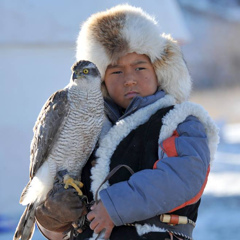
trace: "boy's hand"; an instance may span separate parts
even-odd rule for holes
[[[87,217],[90,222],[91,220],[90,228],[97,234],[98,234],[102,231],[105,230],[104,239],[109,239],[110,236],[113,228],[114,226],[114,224],[111,219],[106,209],[101,201],[100,200],[98,204],[95,203],[91,208],[92,211],[88,213]]]

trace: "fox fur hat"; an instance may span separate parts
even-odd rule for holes
[[[101,74],[103,80],[102,89],[104,97],[108,95],[104,82],[104,76],[108,65],[116,63],[119,57],[134,52],[147,55],[150,59],[155,70],[158,80],[159,88],[163,90],[174,97],[178,103],[182,102],[188,99],[191,91],[191,79],[186,64],[184,60],[179,45],[169,35],[159,34],[159,29],[155,20],[141,9],[126,4],[119,5],[108,10],[94,14],[82,25],[77,41],[77,50],[76,57],[78,61],[83,59],[91,61],[96,64]]]

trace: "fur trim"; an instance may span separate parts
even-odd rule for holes
[[[147,233],[152,232],[166,232],[167,230],[163,228],[160,228],[154,225],[146,224],[142,225],[138,224],[135,225],[138,235],[140,236]]]
[[[156,21],[141,9],[125,4],[127,5],[119,5],[104,12],[100,12],[91,16],[83,25],[79,34],[77,41],[77,51],[76,56],[77,60],[85,59],[94,62],[97,66],[104,80],[105,70],[109,64],[114,64],[118,58],[129,53],[135,52],[139,54],[146,54],[152,62],[157,75],[160,88],[175,98],[177,102],[183,102],[189,97],[191,89],[191,79],[186,64],[184,60],[179,46],[171,37],[164,34],[160,35]],[[103,83],[103,92],[106,97],[107,91]]]
[[[175,105],[174,109],[170,110],[164,117],[162,121],[163,125],[160,132],[159,139],[159,144],[166,139],[171,136],[176,129],[179,123],[183,122],[189,115],[192,115],[196,117],[200,120],[204,127],[207,135],[209,148],[210,152],[210,162],[211,164],[214,159],[214,158],[217,148],[217,146],[219,142],[219,130],[215,123],[214,122],[210,117],[203,107],[197,104],[189,102],[185,102],[180,104]]]

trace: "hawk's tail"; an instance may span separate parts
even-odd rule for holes
[[[35,204],[31,204],[27,206],[24,212],[21,217],[17,227],[14,235],[13,240],[17,240],[21,239],[22,240],[30,240],[32,237],[34,231],[35,225],[35,208],[32,206]]]

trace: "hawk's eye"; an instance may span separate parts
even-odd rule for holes
[[[90,73],[89,72],[89,71],[86,67],[84,70],[83,68],[83,73],[86,74]]]

